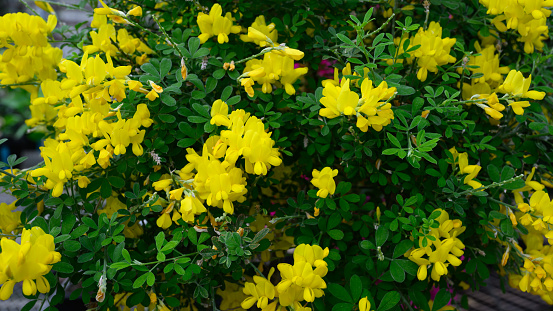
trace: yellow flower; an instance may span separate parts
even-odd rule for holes
[[[338,175],[338,170],[334,168],[334,170],[329,167],[325,167],[320,171],[314,169],[312,173],[313,177],[311,181],[312,184],[319,189],[316,195],[321,198],[325,198],[329,195],[335,194],[336,186],[335,182],[333,178]]]
[[[9,234],[14,233],[17,227],[21,224],[20,219],[21,211],[15,211],[16,207],[14,202],[8,205],[8,204],[2,202],[0,205],[0,228],[1,232],[5,234]]]
[[[248,35],[240,35],[240,39],[245,42],[253,42],[258,45],[262,47],[268,46],[267,38],[269,38],[275,46],[278,45],[277,41],[278,37],[278,33],[273,22],[267,26],[264,15],[259,15],[248,29]]]
[[[32,295],[36,294],[37,290],[42,293],[48,293],[50,290],[50,284],[43,276],[51,270],[51,265],[61,260],[61,254],[55,251],[54,236],[47,234],[39,227],[33,227],[29,230],[24,228],[21,238],[21,244],[3,237],[0,242],[2,251],[0,254],[0,281],[3,285],[0,289],[0,300],[6,300],[11,296],[15,283],[23,282],[23,293],[26,295]]]
[[[139,6],[135,6],[134,8],[129,11],[128,12],[127,14],[132,16],[136,16],[138,17],[142,16],[143,12],[142,13],[142,8]]]
[[[324,108],[319,111],[319,115],[329,118],[334,118],[343,115],[354,115],[359,101],[359,95],[355,92],[350,90],[350,79],[342,79],[341,86],[335,86],[329,83],[325,85],[323,92],[323,96],[320,101]]]
[[[247,309],[251,308],[255,303],[258,308],[263,309],[267,307],[269,300],[274,299],[276,294],[275,287],[271,282],[264,278],[257,276],[253,277],[255,284],[250,282],[246,282],[243,291],[245,295],[251,295],[251,297],[246,298],[241,304],[242,309]],[[274,272],[274,268],[271,268],[268,276],[269,280]]]
[[[228,36],[231,33],[239,33],[242,27],[238,26],[233,26],[233,19],[230,13],[227,13],[223,18],[222,13],[222,8],[220,4],[216,3],[211,7],[211,11],[207,14],[200,12],[197,17],[197,22],[200,29],[201,33],[198,37],[203,45],[210,37],[217,36],[217,40],[219,44],[222,44],[229,41]]]
[[[295,262],[302,262],[304,261],[315,267],[323,266],[327,266],[327,264],[323,259],[328,256],[329,252],[328,247],[324,249],[317,245],[300,244],[295,248],[293,256]]]
[[[531,82],[531,74],[528,78],[524,78],[523,74],[519,71],[515,70],[511,70],[502,85],[498,86],[498,91],[512,95],[516,97],[528,98],[536,100],[541,100],[545,97],[545,92],[533,91],[528,90],[530,86]]]
[[[360,299],[358,304],[359,308],[359,311],[370,311],[371,307],[371,304],[367,297],[364,297]]]

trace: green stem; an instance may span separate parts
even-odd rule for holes
[[[16,178],[16,176],[2,169],[0,169],[0,173],[2,173],[9,176],[13,178]]]
[[[131,267],[133,265],[139,265],[144,266],[142,265],[156,264],[156,265],[161,263],[173,260],[175,260],[180,258],[199,254],[196,252],[188,254],[187,254],[180,256],[169,258],[162,261],[157,261],[142,263],[131,263]]]
[[[369,38],[370,37],[375,34],[380,32],[384,27],[386,27],[389,22],[395,17],[395,13],[392,13],[392,15],[377,29],[369,33],[364,36],[363,35],[363,39]]]
[[[180,50],[180,49],[170,36],[167,33],[163,27],[160,23],[155,15],[152,15],[153,18],[156,23],[160,29],[164,36],[164,38],[168,40],[173,46],[177,51],[181,58],[186,59],[187,59]]]
[[[266,279],[267,279],[261,271],[259,271],[259,270],[254,264],[250,262],[249,265],[261,276]]]
[[[269,47],[262,50],[262,51],[254,55],[249,57],[235,62],[235,64],[237,64],[242,63],[255,58],[259,56],[263,55],[271,51],[276,49],[276,47]]]
[[[9,237],[18,238],[21,236],[19,235],[13,235],[0,233],[0,237]]]
[[[487,186],[482,187],[475,189],[469,189],[458,194],[459,195],[465,195],[465,194],[469,195],[478,191],[482,191],[487,189],[495,187],[499,187],[505,184],[507,184],[524,177],[524,174],[522,174],[501,182],[495,182]]]
[[[43,2],[51,4],[58,6],[64,7],[69,9],[82,11],[85,12],[89,12],[89,10],[86,10],[77,6],[78,5],[72,5],[58,2],[49,0],[41,0],[41,2]]]
[[[211,294],[212,310],[215,311],[220,311],[216,306],[214,291],[214,289],[212,285],[211,288]]]
[[[36,15],[39,16],[40,16],[40,14],[36,12],[33,8],[26,3],[27,2],[23,0],[19,0],[19,2],[20,2]]]
[[[0,84],[0,87],[11,87],[18,86],[35,85],[40,85],[40,83],[38,82],[27,82],[25,83],[21,83],[5,84]]]
[[[271,221],[270,219],[270,223],[274,224],[278,222],[278,221],[290,219],[299,218],[304,218],[304,216],[298,215],[291,215],[293,216],[288,216],[273,218]]]

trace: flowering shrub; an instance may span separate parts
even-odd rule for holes
[[[0,203],[0,299],[9,299],[15,284],[21,281],[28,309],[44,298],[53,306],[63,300],[68,283],[80,285],[69,297],[83,300],[91,310],[143,310],[315,310],[448,310],[469,305],[462,290],[478,290],[494,270],[504,282],[553,304],[553,204],[547,191],[553,187],[551,157],[553,70],[548,32],[553,1],[452,1],[317,1],[267,2],[222,1],[208,5],[195,1],[84,1],[66,8],[84,10],[86,3],[95,8],[90,22],[72,27],[56,25],[55,5],[39,0],[36,5],[50,13],[48,19],[23,13],[0,16],[0,87],[27,90],[32,117],[26,121],[28,127],[43,134],[42,165],[24,170],[14,168],[26,159],[13,155],[0,165],[0,187],[18,199],[11,205]],[[61,41],[76,52],[65,56],[52,41]]]

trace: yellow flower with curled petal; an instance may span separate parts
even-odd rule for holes
[[[228,106],[225,102],[220,99],[218,99],[213,103],[210,114],[211,114],[211,118],[210,123],[211,124],[219,126],[223,125],[227,127],[230,127],[231,123],[230,124],[230,120],[228,117]]]
[[[26,295],[35,295],[37,290],[41,293],[48,293],[50,290],[50,283],[42,276],[51,271],[51,265],[61,260],[61,254],[55,251],[54,236],[47,234],[39,227],[33,227],[29,230],[24,228],[21,238],[21,244],[4,237],[0,242],[2,251],[0,254],[0,283],[3,284],[0,290],[0,300],[7,300],[12,294],[15,283],[23,282],[23,293]]]
[[[511,70],[503,83],[498,87],[498,91],[512,95],[516,97],[528,98],[536,100],[542,100],[545,96],[545,92],[534,91],[529,89],[531,82],[531,74],[528,78],[524,78],[523,74],[519,71],[515,70]]]
[[[200,12],[197,17],[197,22],[200,29],[201,33],[198,37],[203,45],[210,37],[217,36],[217,40],[220,45],[229,41],[228,35],[232,33],[239,33],[242,27],[238,26],[233,26],[233,20],[229,11],[223,18],[222,13],[222,8],[220,4],[216,3],[211,8],[209,14],[207,14]]]
[[[324,249],[317,245],[301,244],[296,247],[294,251],[293,256],[295,262],[299,262],[304,261],[315,267],[323,266],[327,266],[327,263],[323,260],[328,256],[329,252],[328,246]]]
[[[277,43],[278,36],[278,32],[275,28],[275,23],[268,24],[267,26],[264,15],[259,15],[248,29],[248,35],[240,35],[240,39],[245,42],[253,42],[258,45],[262,47],[269,45],[266,39],[268,37],[276,47]],[[250,33],[250,27],[254,30]]]
[[[329,167],[325,167],[320,171],[314,169],[312,173],[313,177],[311,181],[312,184],[319,189],[316,195],[321,198],[325,198],[329,195],[335,194],[336,186],[335,182],[333,178],[338,175],[338,170],[334,168],[334,170]]]
[[[308,302],[312,302],[316,299],[324,295],[323,289],[327,287],[325,282],[322,278],[327,274],[328,270],[326,266],[322,265],[313,270],[313,267],[307,262],[302,261],[298,262],[294,262],[294,265],[282,263],[277,266],[281,273],[282,281],[275,287],[279,293],[279,300],[281,305],[286,306],[290,305],[296,299],[296,293],[299,293],[301,298],[299,301],[304,300]]]
[[[269,280],[276,269],[271,268],[267,279],[257,276],[252,277],[255,283],[246,282],[243,291],[245,295],[251,295],[251,297],[246,298],[241,304],[242,309],[247,309],[251,308],[255,303],[258,308],[264,310],[268,305],[270,300],[274,299],[277,294],[275,287]]]
[[[478,165],[468,165],[468,153],[464,153],[458,153],[458,155],[454,155],[454,160],[458,160],[460,172],[462,174],[468,174],[464,179],[464,183],[469,185],[475,189],[482,187],[482,184],[474,180],[474,179],[478,174],[482,167]]]
[[[47,139],[45,142],[45,146],[40,148],[41,150],[41,154],[45,162],[45,166],[44,167],[33,170],[31,174],[34,177],[45,176],[47,179],[45,185],[48,189],[52,189],[52,197],[58,197],[62,194],[64,183],[71,179],[74,166],[71,157],[71,153],[66,143],[57,141],[52,139]]]
[[[249,118],[244,126],[244,134],[242,142],[242,154],[245,160],[245,168],[247,173],[254,173],[257,175],[266,175],[271,166],[279,166],[282,162],[278,149],[273,147],[275,142],[271,137],[271,133],[266,132],[263,122],[256,117],[254,116]]]
[[[180,209],[181,216],[183,220],[189,223],[194,223],[194,216],[203,213],[207,211],[203,204],[202,204],[200,200],[195,197],[190,196],[186,196],[181,202]]]
[[[359,95],[355,92],[350,90],[350,79],[342,79],[341,86],[335,86],[329,83],[325,85],[323,92],[323,96],[320,101],[324,108],[319,111],[319,115],[329,118],[334,118],[343,115],[354,115],[359,101]]]

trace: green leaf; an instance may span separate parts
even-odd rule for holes
[[[410,240],[403,240],[398,244],[397,244],[394,250],[393,257],[393,258],[397,258],[403,255],[410,249],[413,247],[413,242]]]
[[[189,138],[183,138],[185,139],[181,139],[177,142],[177,146],[181,148],[186,148],[192,146],[196,141],[195,139]]]
[[[502,169],[501,174],[501,181],[504,181],[513,178],[515,174],[515,170],[511,167],[510,166],[506,166]]]
[[[348,45],[352,46],[356,46],[356,44],[350,39],[346,36],[340,33],[340,34],[335,35],[340,39],[340,40]]]
[[[148,273],[147,273],[140,276],[135,280],[133,284],[133,288],[139,288],[145,283],[148,276]]]
[[[142,65],[141,64],[141,69],[145,72],[150,74],[151,75],[156,77],[160,77],[160,76],[156,68],[150,63],[146,63]]]
[[[74,252],[78,251],[81,247],[81,244],[78,242],[74,240],[68,240],[63,243],[63,245],[64,249],[70,252]]]
[[[93,259],[94,255],[94,253],[85,253],[78,257],[78,263],[82,263],[87,262]]]
[[[158,117],[162,122],[167,123],[172,123],[176,121],[176,117],[174,115],[166,114],[162,114],[158,115]]]
[[[114,187],[119,189],[125,186],[125,180],[122,178],[118,176],[109,176],[108,179],[109,183]]]
[[[328,291],[334,296],[339,299],[343,301],[351,302],[353,303],[354,302],[348,291],[342,286],[336,283],[329,283],[328,286]]]
[[[108,180],[107,179],[103,179],[101,186],[100,193],[102,198],[106,199],[110,197],[112,193],[112,188]]]
[[[122,255],[125,260],[130,263],[131,262],[132,262],[129,252],[125,249],[122,250]]]
[[[362,291],[363,289],[362,282],[359,276],[355,275],[353,275],[350,280],[350,290],[353,300],[354,301],[358,301],[361,297]]]
[[[388,239],[389,233],[388,229],[384,226],[379,226],[376,232],[376,246],[382,246],[386,241]]]
[[[198,49],[200,45],[200,39],[196,37],[190,37],[188,41],[188,48],[190,52],[193,56]]]
[[[73,273],[74,269],[72,265],[68,263],[61,261],[56,263],[52,266],[52,270],[62,273],[70,274]]]
[[[160,250],[163,245],[163,244],[165,241],[165,233],[162,231],[161,231],[156,235],[155,239],[156,247],[156,249]]]
[[[388,138],[392,143],[394,145],[399,148],[401,148],[401,145],[398,139],[393,135],[389,132],[386,133]]]
[[[197,245],[197,233],[194,228],[189,228],[188,231],[188,237],[191,242],[195,245]]]
[[[228,86],[224,88],[221,94],[221,95],[220,99],[225,102],[227,101],[227,100],[230,96],[232,94],[233,88],[231,85],[228,85]]]
[[[270,229],[268,228],[264,228],[258,232],[254,237],[251,243],[257,243],[263,239],[270,231]]]
[[[172,64],[171,59],[167,58],[163,58],[160,64],[160,75],[162,78],[166,76],[169,72],[172,66]]]
[[[387,292],[381,300],[381,302],[377,310],[378,311],[384,311],[388,310],[392,308],[400,302],[401,296],[398,292],[394,291],[390,291],[392,292]]]
[[[395,281],[399,283],[403,282],[405,279],[405,273],[402,267],[396,261],[392,261],[390,265],[390,272],[394,281]]]
[[[372,249],[376,249],[376,247],[373,243],[368,240],[364,240],[359,243],[359,244],[361,248],[369,250]]]
[[[152,272],[148,272],[147,275],[147,281],[146,281],[148,285],[149,286],[153,286],[153,285],[155,282],[155,277],[153,273]]]
[[[493,182],[499,182],[500,180],[500,173],[498,169],[495,165],[491,164],[490,163],[487,167],[488,173]]]
[[[332,307],[332,311],[350,311],[353,309],[354,305],[351,303],[338,303]]]
[[[334,240],[342,240],[344,236],[344,234],[341,230],[337,229],[334,229],[327,232]]]
[[[164,93],[160,95],[160,98],[163,103],[168,106],[174,106],[176,105],[176,101],[173,97],[166,93]]]
[[[451,299],[451,295],[447,289],[443,288],[436,294],[433,305],[432,310],[433,311],[437,311],[448,304]]]

